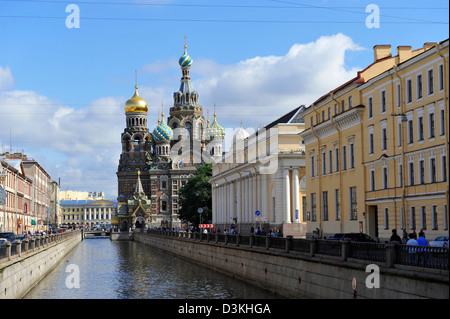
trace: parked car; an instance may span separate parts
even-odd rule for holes
[[[376,243],[376,240],[375,240],[366,234],[362,233],[345,233],[343,237],[339,240],[348,240],[354,242],[367,242]]]
[[[449,236],[442,236],[438,237],[432,241],[430,241],[429,245],[432,247],[449,247]]]
[[[337,233],[332,236],[333,237],[328,238],[328,240],[341,240],[344,236],[346,234],[342,233]]]
[[[1,233],[0,234],[0,238],[3,238],[7,240],[12,243],[13,242],[15,241],[16,237],[14,233],[12,232],[3,232]]]

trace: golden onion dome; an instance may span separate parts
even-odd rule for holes
[[[148,105],[146,101],[138,95],[138,87],[136,84],[135,89],[135,93],[125,104],[125,111],[128,112],[148,112]]]

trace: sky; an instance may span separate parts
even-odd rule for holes
[[[300,105],[309,105],[321,96],[353,77],[373,61],[373,45],[390,44],[394,56],[398,45],[409,45],[414,49],[422,47],[425,42],[439,42],[448,38],[449,20],[449,1],[388,0],[316,0],[93,0],[73,1],[51,0],[0,0],[0,152],[22,152],[38,161],[55,181],[61,180],[61,190],[104,191],[109,200],[117,197],[117,169],[121,148],[120,138],[125,126],[124,102],[134,94],[135,70],[140,94],[149,104],[148,127],[152,132],[163,107],[167,116],[180,83],[181,71],[178,60],[183,53],[186,36],[187,51],[193,60],[190,74],[194,89],[198,92],[200,105],[212,121],[215,103],[218,123],[225,128],[239,128],[254,129],[269,123]]]

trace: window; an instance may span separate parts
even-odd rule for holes
[[[430,181],[431,183],[435,183],[437,182],[436,169],[436,159],[434,158],[430,158]]]
[[[444,69],[442,64],[440,64],[438,68],[439,72],[438,76],[439,78],[439,91],[442,91],[444,88]]]
[[[414,185],[414,162],[410,162],[409,165],[409,185],[412,186]]]
[[[372,170],[370,172],[370,183],[371,191],[375,191],[375,172],[376,171]]]
[[[423,116],[419,116],[421,117],[418,117],[418,140],[421,141],[424,139],[424,131]]]
[[[338,172],[340,168],[339,167],[339,148],[335,148],[335,171]]]
[[[161,189],[167,189],[167,181],[163,180],[161,182]]]
[[[410,229],[414,229],[416,228],[415,213],[415,207],[410,207]]]
[[[341,112],[344,112],[345,108],[345,102],[343,99],[341,102]]]
[[[434,78],[433,69],[429,69],[427,73],[428,75],[428,95],[432,95],[434,92]]]
[[[408,79],[406,83],[406,93],[407,103],[411,103],[412,101],[412,80],[410,79]]]
[[[349,188],[350,202],[351,203],[350,210],[350,219],[352,220],[356,220],[357,218],[357,200],[356,187],[351,187]]]
[[[397,100],[396,98],[397,103],[397,107],[400,107],[401,101],[400,103],[401,99],[401,88],[400,84],[397,84],[396,89],[397,87]]]
[[[314,160],[314,156],[310,156],[311,164],[311,177],[314,177],[315,175]]]
[[[349,96],[348,99],[349,108],[352,108],[352,96]]]
[[[437,205],[432,205],[431,210],[431,216],[432,228],[433,230],[437,230],[438,228],[438,218]]]
[[[425,184],[425,162],[424,160],[420,160],[419,163],[419,184]]]
[[[311,115],[310,121],[310,125],[313,126],[313,118]]]
[[[441,180],[445,182],[446,180],[447,182],[447,164],[446,155],[442,155],[441,158]]]
[[[447,212],[447,205],[444,204],[443,207],[443,229],[446,230],[448,229],[448,225]]]
[[[386,128],[382,128],[382,150],[387,150],[387,130]]]
[[[389,229],[389,217],[388,208],[384,208],[384,229]]]
[[[403,212],[403,207],[400,207],[400,228],[403,229],[404,227]]]
[[[403,187],[403,165],[401,164],[399,164],[399,187]]]
[[[324,150],[322,153],[322,175],[326,175],[326,153]]]
[[[333,154],[332,150],[329,150],[329,173],[331,174],[333,171],[333,167],[332,154]]]
[[[352,143],[349,144],[350,148],[350,169],[356,168],[355,167],[354,146],[354,144]]]
[[[346,146],[343,146],[343,157],[342,155],[343,163],[343,170],[346,170],[347,168],[347,160],[346,156],[347,156]]]
[[[388,188],[388,167],[383,167],[383,188],[386,189]]]
[[[402,126],[401,122],[399,123],[398,124],[398,146],[401,147],[402,145]]]
[[[334,115],[337,115],[338,113],[338,105],[336,102],[334,105]]]
[[[332,118],[331,117],[331,109],[332,108],[328,107],[328,119]]]
[[[429,113],[429,138],[434,138],[435,136],[435,122],[434,113]]]
[[[374,138],[373,133],[370,133],[369,136],[369,154],[373,154],[374,152]]]
[[[167,211],[167,201],[162,201],[161,203],[161,207],[162,211]]]
[[[316,198],[315,193],[311,193],[311,221],[316,221]]]
[[[445,111],[446,110],[442,109],[440,111],[440,134],[441,136],[445,135]]]
[[[328,219],[328,193],[327,191],[323,191],[322,194],[322,216],[324,221],[327,221]]]
[[[422,86],[422,75],[420,74],[418,75],[417,75],[416,79],[417,95],[417,99],[421,99],[423,94],[421,93],[423,93]]]
[[[386,91],[384,90],[382,91],[381,92],[381,98],[380,96],[381,102],[380,100],[381,106],[381,113],[385,113],[386,111]]]
[[[413,120],[411,119],[412,120],[408,120],[408,144],[412,144],[414,140],[413,137],[414,136],[413,131]]]
[[[421,222],[421,229],[427,230],[426,229],[426,206],[421,206],[420,220]]]
[[[372,97],[369,97],[368,100],[368,116],[370,120],[373,116],[373,106]]]
[[[302,211],[303,221],[307,222],[307,205],[306,196],[302,196]]]
[[[335,211],[336,217],[335,215],[336,220],[340,220],[340,191],[339,189],[335,189]]]

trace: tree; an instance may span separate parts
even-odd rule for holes
[[[198,212],[198,208],[202,207],[203,211],[201,215],[202,223],[205,223],[212,218],[212,202],[211,187],[209,180],[212,176],[212,163],[208,163],[203,165],[198,166],[196,175],[192,176],[183,187],[180,188],[179,204],[181,206],[178,213],[179,218],[183,221],[189,222],[195,225],[200,224],[200,215]]]

